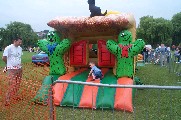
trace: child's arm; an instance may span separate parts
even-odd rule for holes
[[[7,71],[7,67],[4,67],[3,72],[6,73]]]
[[[90,76],[93,71],[91,70],[89,73],[88,77],[90,77]]]

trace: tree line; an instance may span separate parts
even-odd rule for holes
[[[5,48],[6,46],[11,44],[13,39],[15,39],[17,37],[21,37],[23,40],[23,46],[21,47],[26,48],[28,48],[30,46],[36,46],[36,43],[39,38],[38,37],[36,33],[37,32],[34,32],[31,26],[31,25],[19,22],[18,22],[14,21],[16,22],[11,22],[11,23],[6,25],[6,28],[0,28],[0,46],[1,48]]]
[[[145,40],[146,44],[150,44],[153,46],[157,46],[155,45],[163,43],[166,44],[168,46],[174,45],[178,46],[180,45],[181,47],[181,12],[174,15],[173,16],[171,20],[167,20],[163,18],[153,18],[153,16],[144,16],[140,18],[140,22],[137,28],[137,38],[140,38]],[[12,23],[6,25],[6,28],[0,28],[0,47],[3,48],[12,43],[12,39],[18,36],[21,36],[23,40],[23,48],[26,48],[30,46],[36,46],[37,40],[39,39],[36,33],[37,32],[34,32],[31,26],[31,25],[14,21],[16,22],[10,22]]]
[[[145,39],[143,40],[147,43],[145,44],[150,44],[155,47],[158,44],[164,43],[167,47],[168,46],[174,45],[179,46],[181,47],[181,12],[174,15],[173,16],[171,20],[167,20],[163,18],[153,18],[153,16],[144,16],[140,18],[140,23],[137,28],[137,38]]]

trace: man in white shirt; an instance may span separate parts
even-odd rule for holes
[[[8,84],[8,89],[6,93],[5,101],[5,105],[9,105],[11,99],[15,99],[17,92],[20,86],[22,75],[22,67],[21,63],[22,49],[20,46],[22,44],[22,40],[21,38],[17,38],[13,40],[13,44],[10,45],[5,48],[3,55],[2,60],[6,63],[7,75],[9,79]]]

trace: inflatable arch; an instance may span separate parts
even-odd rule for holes
[[[39,41],[38,44],[42,50],[48,53],[51,60],[50,65],[50,75],[54,76],[54,80],[70,80],[75,81],[90,82],[91,78],[87,78],[89,72],[88,65],[89,61],[94,61],[98,67],[100,67],[105,77],[100,81],[96,80],[95,83],[110,84],[133,85],[134,83],[133,79],[134,73],[134,56],[138,54],[142,50],[144,43],[142,39],[135,40],[136,34],[136,29],[135,20],[132,14],[122,13],[113,15],[115,14],[111,14],[106,16],[84,17],[60,17],[52,20],[47,24],[56,30],[55,32],[50,32],[46,40]],[[54,104],[61,106],[71,106],[83,108],[104,108],[122,110],[133,112],[132,98],[134,94],[134,89],[128,88],[106,88],[102,89],[95,86],[86,86],[74,85],[63,83],[58,83],[53,86],[54,96]],[[45,104],[47,99],[43,99],[44,94],[42,90],[44,88],[40,88],[39,93],[35,98],[35,100],[43,101]],[[46,80],[47,81],[51,80],[49,76]],[[43,82],[48,84],[49,86],[51,82]],[[62,36],[57,36],[59,34]],[[96,45],[96,47],[92,47]]]

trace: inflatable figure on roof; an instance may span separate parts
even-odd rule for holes
[[[107,13],[107,9],[106,12],[102,14],[101,11],[100,7],[95,6],[95,0],[89,0],[87,1],[89,5],[89,9],[91,13],[90,16],[90,17],[99,16],[105,16]]]
[[[38,43],[37,43],[41,50],[48,54],[50,61],[50,73],[48,74],[53,75],[62,75],[66,73],[66,71],[63,58],[64,53],[70,48],[70,40],[68,39],[63,39],[61,42],[61,37],[59,33],[55,31],[52,31],[47,34],[47,39],[43,40],[39,40]]]
[[[143,40],[142,39],[138,39],[134,42],[132,42],[132,34],[131,32],[127,30],[124,30],[120,32],[118,36],[118,43],[112,40],[108,40],[106,44],[107,47],[109,51],[117,57],[116,75],[118,78],[121,77],[133,77],[134,71],[134,56],[141,52],[141,51],[144,47],[145,44]]]

